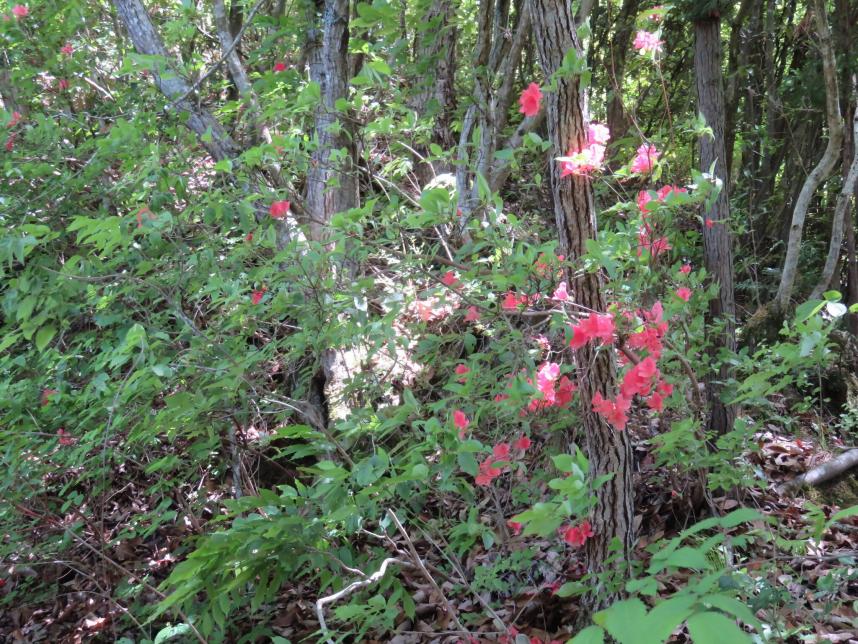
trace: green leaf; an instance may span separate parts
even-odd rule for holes
[[[762,626],[748,606],[735,598],[726,595],[718,594],[712,594],[702,598],[704,602],[727,613],[762,632]]]
[[[693,607],[696,602],[696,598],[690,595],[679,595],[658,603],[649,613],[646,617],[645,622],[640,626],[657,641],[666,641],[674,630],[693,612]]]
[[[457,455],[457,461],[461,469],[468,474],[472,476],[476,476],[479,470],[478,464],[472,452],[459,452]]]
[[[711,566],[704,553],[700,550],[686,546],[678,549],[669,555],[665,563],[669,566],[702,570],[708,570]]]
[[[597,626],[589,626],[580,632],[571,639],[567,641],[567,644],[603,644],[605,634],[603,629]]]
[[[641,631],[641,625],[646,617],[646,607],[640,599],[634,598],[621,601],[615,603],[607,609],[596,613],[593,617],[593,621],[598,625],[603,627],[620,644],[647,644],[652,640]]]
[[[189,624],[168,625],[160,630],[155,637],[153,644],[161,644],[170,640],[179,635],[183,635],[188,633],[191,631]]]
[[[53,338],[56,333],[56,326],[49,324],[40,328],[36,334],[35,343],[37,350],[42,351],[44,350]]]
[[[687,622],[689,632],[694,644],[750,644],[753,640],[745,633],[731,620],[720,613],[710,612],[704,612],[693,615]]]

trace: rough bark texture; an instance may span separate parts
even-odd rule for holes
[[[716,177],[722,181],[722,188],[711,210],[703,216],[716,222],[712,227],[703,227],[704,259],[707,272],[719,285],[719,296],[709,301],[709,323],[717,321],[723,323],[723,332],[714,342],[716,347],[732,351],[736,348],[734,320],[735,316],[732,239],[729,221],[729,179],[726,168],[724,100],[721,66],[720,18],[714,17],[695,21],[695,49],[694,64],[697,90],[698,108],[714,135],[700,138],[700,156],[701,168],[706,173],[714,163]],[[719,435],[732,430],[736,412],[734,407],[722,401],[720,384],[729,376],[728,365],[723,363],[717,375],[710,377],[706,385],[709,408],[708,428]]]
[[[615,140],[624,136],[629,126],[629,119],[624,107],[623,84],[627,56],[630,49],[630,43],[635,24],[635,17],[640,4],[639,0],[624,0],[616,21],[616,25],[609,52],[609,60],[606,65],[611,87],[607,108],[607,125],[612,136]]]
[[[336,101],[347,98],[348,72],[349,0],[316,0],[316,21],[308,34],[310,79],[320,85],[321,99],[315,115],[315,135],[317,146],[313,154],[307,178],[307,191],[305,205],[309,222],[310,238],[321,241],[327,237],[327,225],[334,214],[355,207],[358,202],[353,140],[348,120],[336,110]],[[346,151],[345,156],[337,154],[342,148]]]
[[[113,0],[114,5],[135,48],[140,54],[163,57],[162,68],[151,73],[156,85],[163,94],[174,101],[175,108],[188,114],[186,123],[189,129],[199,136],[203,145],[215,159],[220,160],[236,157],[238,150],[237,146],[215,117],[204,108],[190,100],[191,87],[185,79],[176,71],[170,68],[168,53],[145,8],[140,0]],[[201,138],[209,132],[208,141]]]
[[[580,388],[587,453],[590,465],[590,476],[595,479],[607,474],[613,478],[595,492],[596,504],[591,520],[595,536],[587,541],[586,552],[589,569],[595,572],[604,571],[610,542],[616,537],[622,546],[619,555],[620,566],[629,560],[633,545],[633,502],[631,445],[627,433],[615,430],[592,410],[592,398],[597,391],[607,398],[615,396],[616,369],[611,350],[596,350],[592,343],[574,354],[580,374]],[[561,179],[559,165],[551,162],[551,180],[555,220],[560,242],[560,252],[573,259],[584,254],[586,241],[596,237],[596,220],[591,183],[586,177],[568,177]],[[529,0],[537,49],[545,77],[550,77],[561,65],[565,52],[574,47],[583,56],[569,3],[562,0]],[[586,137],[584,118],[584,96],[577,77],[558,78],[557,91],[546,95],[547,127],[554,157],[565,155],[571,145],[583,145]],[[572,279],[570,284],[576,303],[598,312],[606,309],[600,274],[587,272]],[[593,592],[588,609],[598,608],[596,602],[610,602],[611,598],[605,593],[598,600]]]
[[[841,148],[844,128],[840,111],[838,85],[835,56],[823,0],[813,0],[813,7],[820,50],[821,50],[826,91],[826,114],[829,132],[829,140],[822,157],[806,179],[794,207],[788,238],[787,250],[778,291],[775,300],[777,310],[782,312],[786,310],[789,304],[798,268],[798,262],[805,219],[812,199],[817,188],[831,173],[836,165]]]

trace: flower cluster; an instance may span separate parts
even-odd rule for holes
[[[476,484],[482,486],[487,486],[491,484],[493,480],[509,469],[512,464],[512,449],[514,449],[522,455],[532,444],[530,439],[525,436],[521,436],[514,444],[512,448],[508,443],[502,442],[495,445],[492,450],[492,455],[485,458],[479,465],[479,470],[475,480]]]
[[[663,41],[659,40],[657,33],[650,32],[643,30],[639,30],[636,34],[633,44],[634,48],[641,54],[655,53],[659,53],[662,51]]]
[[[605,314],[591,313],[587,318],[572,326],[573,337],[569,344],[574,349],[579,349],[586,345],[589,341],[597,339],[604,344],[611,344],[613,341],[613,336],[615,331],[615,327],[612,314]]]
[[[538,84],[534,83],[530,83],[522,93],[519,99],[520,106],[520,112],[529,117],[535,116],[539,113],[542,96],[541,90]]]
[[[607,127],[598,123],[589,123],[587,130],[587,140],[583,148],[576,150],[571,148],[567,156],[555,159],[560,162],[561,178],[569,175],[584,176],[589,176],[592,172],[599,171],[604,163],[606,147],[610,137],[610,133]]]

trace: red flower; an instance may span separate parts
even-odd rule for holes
[[[492,480],[502,473],[502,469],[493,467],[495,460],[492,456],[488,456],[479,466],[479,470],[478,474],[475,478],[475,484],[482,486],[487,486],[491,484]]]
[[[248,242],[252,242],[253,240],[254,235],[252,231],[245,236],[245,241]]]
[[[464,319],[467,322],[477,322],[480,318],[480,314],[478,308],[475,306],[470,306]]]
[[[254,290],[251,295],[251,301],[253,305],[259,304],[263,297],[267,289],[264,287],[258,290]]]
[[[455,369],[455,373],[460,376],[459,381],[464,383],[466,379],[464,376],[470,372],[470,370],[467,366],[463,364],[458,364]]]
[[[463,411],[459,410],[454,410],[453,415],[453,419],[455,427],[459,429],[459,437],[464,438],[465,431],[469,425],[470,421]]]
[[[69,89],[70,85],[69,81],[66,79],[59,79],[58,83],[58,87],[60,91],[65,91]]]
[[[21,5],[15,5],[12,9],[12,13],[15,17],[20,18],[24,18],[28,16],[29,10],[27,6]]]
[[[5,146],[6,151],[11,152],[14,150],[15,135],[13,134],[8,137],[6,141]]]
[[[540,109],[540,104],[542,96],[541,90],[538,84],[534,83],[530,83],[526,89],[522,93],[519,99],[520,105],[520,112],[529,117],[537,115]]]
[[[522,436],[514,442],[514,446],[517,450],[526,451],[533,444],[530,438],[526,436]]]
[[[273,70],[275,72],[281,72],[286,71],[287,67],[287,66],[283,61],[275,63]]]
[[[13,111],[11,118],[7,125],[7,128],[12,128],[16,126],[22,119],[22,115],[17,111]]]
[[[583,546],[587,539],[594,536],[590,523],[591,522],[585,520],[580,526],[570,526],[563,531],[563,540],[573,546],[578,547]]]
[[[521,532],[523,528],[523,524],[512,520],[507,520],[507,526],[511,529],[513,536],[518,536]]]
[[[64,55],[69,57],[73,55],[74,49],[72,45],[72,44],[67,42],[64,46],[60,48],[60,52]]]
[[[604,343],[611,343],[613,340],[613,335],[615,328],[613,321],[613,316],[609,314],[603,315],[592,313],[588,317],[572,327],[574,335],[569,345],[574,349],[582,348],[590,339],[600,339]]]
[[[648,395],[652,387],[652,383],[653,379],[658,377],[659,371],[656,365],[654,358],[650,356],[646,358],[634,366],[625,374],[620,390],[623,397],[630,399],[636,394],[643,396]]]
[[[553,294],[552,298],[557,301],[564,302],[568,300],[569,296],[567,288],[567,283],[564,281],[558,285]]]
[[[63,428],[59,428],[56,433],[59,438],[59,444],[62,446],[67,446],[75,444],[75,439],[67,432]]]
[[[455,288],[460,285],[457,278],[456,274],[452,271],[447,271],[441,279],[441,282],[446,286],[451,288]]]
[[[628,421],[628,417],[626,413],[629,409],[631,404],[631,399],[625,397],[621,394],[617,396],[614,400],[603,398],[600,392],[596,392],[592,400],[592,409],[601,416],[618,431],[623,431]]]
[[[41,406],[45,406],[49,404],[51,397],[59,392],[56,389],[47,388],[42,390],[41,397]]]
[[[680,269],[680,273],[687,275],[691,272],[692,268],[690,264],[684,264]]]
[[[287,214],[290,209],[290,203],[287,199],[282,201],[276,201],[272,203],[270,207],[269,212],[272,218],[279,219],[283,218]]]
[[[711,229],[714,225],[715,221],[708,217],[705,221],[705,225],[707,229]]]
[[[510,445],[507,443],[499,443],[493,447],[493,456],[496,461],[508,461],[510,458]]]
[[[691,296],[692,296],[692,292],[689,288],[685,287],[679,287],[674,293],[681,299],[688,302]]]

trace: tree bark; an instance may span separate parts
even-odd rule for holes
[[[708,273],[719,285],[719,296],[709,301],[708,323],[720,323],[724,328],[714,342],[716,348],[733,352],[736,347],[734,319],[735,315],[732,238],[729,219],[729,180],[726,163],[724,97],[721,67],[721,54],[720,19],[718,15],[694,21],[695,43],[694,65],[697,90],[698,110],[704,117],[714,135],[701,137],[699,142],[701,168],[706,173],[714,165],[715,175],[723,184],[711,209],[704,214],[704,219],[711,219],[715,225],[703,227],[704,261]],[[707,378],[707,394],[709,406],[708,428],[718,436],[732,430],[736,414],[735,407],[722,402],[722,384],[730,375],[727,361],[722,360],[718,373]]]
[[[176,109],[187,114],[186,126],[200,138],[202,144],[216,160],[230,159],[238,155],[238,147],[214,116],[204,108],[190,100],[191,86],[176,70],[171,68],[169,55],[141,0],[113,0],[116,9],[135,48],[140,54],[161,57],[163,61],[160,68],[152,71],[152,76],[156,85],[163,94],[172,100]]]
[[[827,19],[824,0],[813,0],[812,5],[815,18],[822,58],[826,92],[826,115],[829,132],[829,140],[822,157],[806,179],[794,207],[781,279],[774,303],[777,311],[782,312],[787,310],[791,298],[798,267],[798,262],[805,219],[811,201],[817,188],[831,173],[836,165],[841,148],[844,128],[840,110],[840,101],[835,56]]]
[[[851,221],[850,202],[854,197],[858,188],[858,146],[854,146],[852,159],[841,190],[837,198],[832,224],[831,238],[827,258],[819,282],[810,295],[810,299],[820,299],[825,291],[829,289],[840,257],[844,234],[844,229],[848,221]],[[858,139],[858,110],[855,110],[853,115],[852,132],[852,141]]]
[[[595,536],[587,541],[585,551],[589,569],[594,573],[605,572],[610,542],[616,538],[621,546],[617,559],[621,574],[627,574],[627,563],[632,555],[634,535],[633,516],[632,458],[630,440],[625,432],[615,430],[592,410],[592,398],[597,391],[607,398],[615,395],[616,368],[612,352],[606,349],[596,350],[591,343],[574,353],[580,376],[580,390],[587,453],[592,480],[609,474],[612,479],[594,491],[596,502],[591,521]],[[552,162],[550,175],[555,217],[561,252],[571,259],[579,258],[586,252],[585,243],[596,238],[596,219],[592,187],[589,178],[574,176],[561,179],[559,165]],[[536,46],[545,78],[550,78],[561,65],[565,53],[574,48],[580,57],[584,55],[575,30],[575,24],[569,3],[564,0],[530,0],[529,7],[534,26]],[[554,157],[566,155],[570,145],[583,145],[586,138],[584,114],[585,98],[577,77],[562,76],[557,79],[557,89],[546,97],[546,114],[548,133]],[[600,272],[581,272],[569,280],[577,304],[595,311],[605,311],[605,303]],[[587,608],[592,611],[610,603],[615,598],[597,588],[587,599]]]
[[[606,65],[608,86],[607,125],[612,136],[615,140],[623,137],[629,126],[629,119],[624,106],[623,83],[625,68],[631,37],[634,27],[636,14],[640,3],[639,0],[624,0],[615,24],[614,36],[610,40],[610,47],[608,53],[610,59]]]
[[[310,239],[322,242],[327,236],[327,227],[334,214],[356,207],[358,200],[352,130],[350,123],[336,107],[337,100],[347,99],[348,82],[349,0],[316,0],[316,18],[308,33],[310,79],[320,85],[321,100],[315,115],[315,138],[316,146],[311,159],[311,166],[307,176],[307,191],[305,203],[309,224]]]

